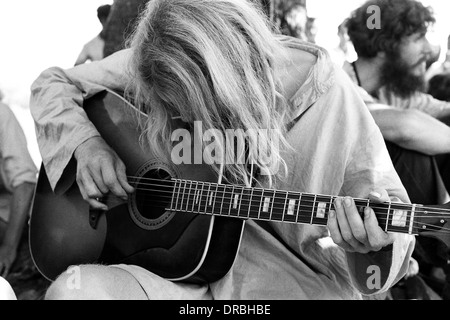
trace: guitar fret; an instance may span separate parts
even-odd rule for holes
[[[298,223],[299,214],[300,206],[302,198],[302,193],[299,193],[299,198],[297,208],[296,214],[296,218],[295,222]]]
[[[174,204],[174,200],[176,192],[176,190],[177,180],[174,180],[174,184],[171,200],[170,210],[173,211],[175,211]]]
[[[185,194],[187,182],[188,181],[184,180],[183,192],[180,205],[180,211],[183,211],[183,205]]]
[[[194,196],[192,202],[192,207],[191,212],[194,212],[194,207],[198,200],[199,193],[200,191],[198,189],[198,181],[195,181],[196,187],[195,185],[195,189]]]
[[[316,225],[327,225],[328,221],[328,213],[332,208],[333,201],[333,197],[327,196],[321,196],[317,195],[315,199],[315,204],[312,211],[313,211],[313,219],[311,220],[311,224]]]
[[[212,210],[212,214],[216,213],[215,212],[214,210],[215,208],[215,203],[217,198],[217,194],[219,185],[217,183],[216,185],[216,189],[214,193],[214,198]]]
[[[258,212],[258,219],[263,220],[270,220],[272,215],[274,198],[274,191],[272,190],[263,190],[262,188],[261,193],[261,203]]]
[[[259,188],[255,188],[253,191],[251,204],[249,210],[249,214],[248,218],[255,219],[260,219],[261,213],[261,209],[263,205],[264,202],[265,204],[264,197],[264,190],[263,190]]]
[[[249,203],[247,215],[247,218],[251,217],[250,216],[250,211],[251,209],[253,196],[254,190],[255,189],[251,188],[251,191]]]
[[[216,215],[222,215],[222,210],[224,201],[225,193],[225,189],[224,185],[220,184],[217,184],[216,191],[216,195],[213,208],[213,214]],[[219,201],[220,203],[220,204],[218,203]]]
[[[391,203],[389,201],[389,206],[387,212],[386,223],[385,228],[385,232],[388,232],[389,224],[389,219],[391,207]]]
[[[412,235],[413,233],[413,229],[414,219],[416,207],[418,205],[414,204],[413,204],[410,217],[410,221],[409,225],[408,234]]]
[[[234,186],[233,184],[231,193],[230,198],[230,203],[228,212],[228,216],[232,215],[231,214],[231,210],[233,202],[234,194]]]
[[[242,189],[241,194],[239,202],[239,207],[237,211],[237,215],[239,218],[241,209],[242,202],[244,191],[245,190],[243,186]]]
[[[290,193],[286,192],[286,196],[283,210],[282,219],[281,221],[284,221],[286,212],[287,211],[286,206],[288,202],[287,203],[289,195],[289,194]]]
[[[276,190],[273,190],[272,204],[271,208],[270,215],[269,219],[272,220],[274,205],[276,197]]]
[[[285,212],[286,199],[286,195],[282,193],[287,191],[277,191],[273,200],[273,207],[272,214],[270,220],[275,221],[282,221],[284,212]]]
[[[311,217],[310,223],[311,225],[313,224],[314,214],[317,197],[317,195],[314,195],[314,200],[312,208]]]
[[[298,202],[299,204],[298,198],[298,194],[293,192],[289,192],[286,194],[285,205],[285,209],[282,222],[283,221],[295,223],[296,221],[298,209]]]
[[[307,224],[311,224],[311,216],[313,213],[314,208],[313,204],[315,201],[315,197],[309,194],[304,193],[302,196],[299,206],[300,206],[298,218],[297,223]]]
[[[239,217],[239,215],[242,203],[242,196],[244,192],[244,187],[240,186],[235,186],[234,188],[232,202],[230,213],[230,216]],[[240,189],[240,193],[239,191]]]
[[[209,203],[208,200],[210,195],[210,191],[211,185],[212,184],[208,183],[208,190],[206,194],[205,200],[205,204],[204,211],[203,213],[207,213],[208,203]]]
[[[205,183],[203,182],[201,182],[201,190],[198,196],[197,201],[198,206],[197,208],[197,212],[200,213],[201,211],[201,205],[202,199]]]
[[[178,211],[178,206],[181,186],[181,180],[178,180],[179,184],[177,193],[177,197],[175,203],[175,211]]]
[[[189,208],[190,196],[192,190],[192,186],[193,182],[191,181],[189,181],[189,191],[187,195],[186,206],[186,207],[185,211],[188,212],[189,212]]]

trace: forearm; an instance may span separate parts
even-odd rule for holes
[[[406,149],[413,150],[432,156],[442,154],[450,153],[450,127],[438,123],[433,127],[422,128],[423,130],[418,129],[417,131],[413,132],[408,136],[403,138],[398,141],[398,145]]]
[[[17,187],[13,190],[13,194],[11,200],[10,213],[10,217],[7,228],[2,245],[10,248],[14,250],[17,250],[21,237],[24,227],[26,224],[28,219],[35,187],[35,184],[27,183],[23,183]]]
[[[37,138],[44,165],[51,184],[54,189],[62,173],[72,157],[74,150],[82,143],[88,139],[99,135],[95,127],[89,120],[82,107],[84,100],[107,88],[116,91],[123,91],[127,84],[126,62],[128,56],[127,52],[122,52],[101,61],[79,66],[66,70],[59,68],[51,68],[43,72],[33,84],[31,90],[30,109],[35,122]]]
[[[425,154],[432,155],[441,154],[450,152],[450,127],[438,120],[425,113],[415,110],[407,110],[385,109],[381,108],[379,109],[371,110],[372,115],[381,131],[385,140],[392,142],[404,148],[420,152]]]

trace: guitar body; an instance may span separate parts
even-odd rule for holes
[[[163,162],[139,143],[140,132],[138,128],[138,118],[144,116],[124,99],[112,92],[105,91],[84,102],[84,108],[90,119],[105,140],[119,156],[127,167],[127,175],[133,178],[134,182],[130,182],[137,190],[127,201],[107,196],[104,201],[110,209],[105,213],[91,210],[88,205],[82,198],[76,182],[63,194],[56,194],[52,191],[44,167],[41,168],[35,193],[30,224],[30,250],[35,265],[47,279],[53,280],[71,265],[90,264],[130,264],[139,266],[169,280],[193,283],[213,282],[224,276],[232,266],[238,250],[245,220],[182,212],[169,211],[173,185],[170,182],[171,178],[211,182],[217,182],[217,175],[207,164],[191,164],[171,165]],[[149,187],[147,181],[160,179],[168,183]]]

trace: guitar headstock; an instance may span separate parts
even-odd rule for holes
[[[418,207],[414,221],[415,228],[417,228],[419,235],[427,237],[435,238],[443,242],[450,249],[450,203],[442,205],[436,205],[430,206]]]

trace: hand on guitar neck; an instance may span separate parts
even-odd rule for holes
[[[368,206],[364,210],[364,216],[360,214],[353,199],[349,197],[335,199],[334,204],[335,210],[330,210],[327,226],[330,232],[330,235],[334,242],[348,252],[367,253],[373,251],[378,251],[394,242],[393,235],[386,232],[380,227],[377,219],[374,210]],[[392,201],[385,190],[380,193],[376,192],[372,192],[369,199],[375,203],[380,203]]]
[[[129,194],[134,193],[134,188],[128,184],[125,165],[118,156],[116,152],[100,137],[96,136],[89,139],[77,147],[73,155],[77,161],[77,176],[76,180],[83,198],[93,209],[108,210],[108,207],[100,201],[103,196],[110,192],[117,197],[127,200]]]

